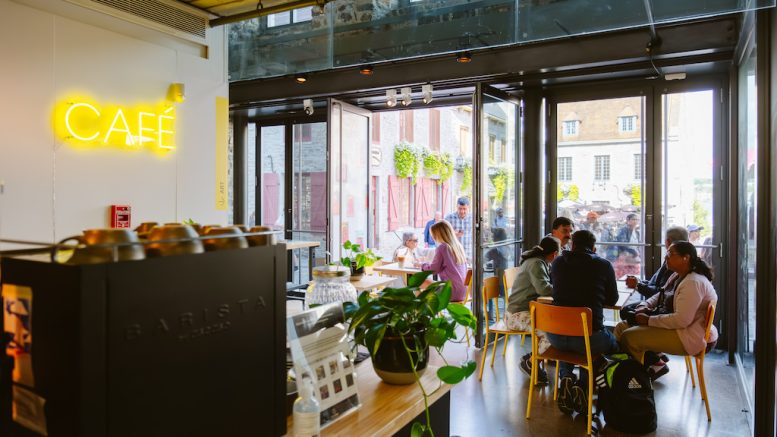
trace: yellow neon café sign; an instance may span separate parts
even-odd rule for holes
[[[54,111],[54,130],[59,139],[75,148],[92,149],[99,147],[110,147],[128,150],[147,150],[164,154],[175,149],[175,107],[168,102],[130,106],[111,104],[99,104],[86,97],[71,97],[57,104]]]

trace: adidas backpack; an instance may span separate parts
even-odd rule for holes
[[[650,377],[642,364],[625,354],[614,354],[606,358],[607,363],[601,368],[596,380],[596,384],[598,388],[598,396],[597,411],[603,413],[607,426],[623,432],[641,434],[654,431],[657,427],[657,419],[654,396]]]

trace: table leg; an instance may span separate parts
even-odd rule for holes
[[[312,280],[312,274],[313,268],[315,265],[315,247],[309,247],[309,280]]]

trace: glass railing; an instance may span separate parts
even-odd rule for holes
[[[337,0],[326,4],[324,8],[313,7],[311,13],[297,14],[290,12],[288,17],[261,17],[229,25],[229,65],[230,81],[279,76],[366,64],[375,64],[403,59],[509,45],[515,45],[558,38],[675,22],[774,6],[776,0],[717,0],[695,1],[641,0],[480,0],[396,0],[389,2],[374,0]]]

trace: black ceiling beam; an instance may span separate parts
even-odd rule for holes
[[[435,86],[479,80],[494,81],[502,79],[514,81],[522,76],[534,78],[544,75],[560,75],[576,70],[620,71],[625,66],[649,61],[645,49],[652,37],[648,28],[629,30],[566,38],[550,41],[474,52],[473,61],[465,64],[456,63],[452,55],[439,56],[377,64],[373,76],[358,75],[358,66],[310,73],[306,84],[296,84],[291,76],[233,82],[230,86],[230,104],[234,107],[244,107],[261,102],[281,102],[288,99],[314,98],[348,94],[357,94],[365,91],[433,82]],[[660,26],[655,30],[661,35],[662,45],[653,55],[657,64],[680,58],[715,54],[729,56],[735,46],[737,37],[737,15],[728,15],[711,19]]]

